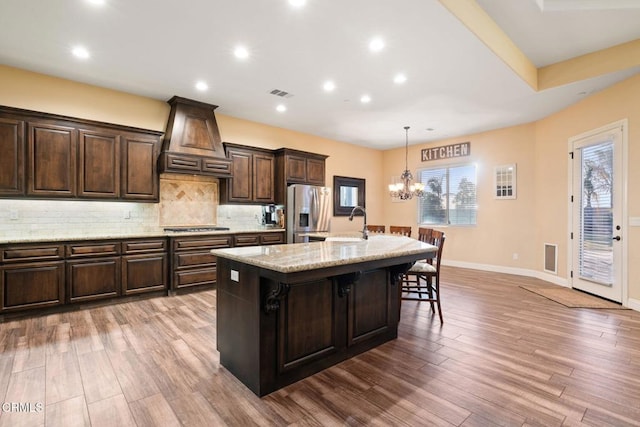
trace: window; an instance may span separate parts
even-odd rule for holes
[[[516,164],[509,164],[511,165],[497,166],[495,169],[494,180],[495,194],[495,198],[500,199],[516,199]]]
[[[475,164],[468,165],[423,169],[418,171],[418,178],[425,186],[425,196],[419,202],[418,222],[422,224],[439,225],[475,225],[477,212],[477,196],[476,191],[477,181]]]

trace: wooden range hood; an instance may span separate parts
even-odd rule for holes
[[[164,172],[223,177],[232,177],[231,160],[227,158],[221,139],[214,112],[218,106],[175,96],[168,101],[171,108],[159,161],[159,171]]]

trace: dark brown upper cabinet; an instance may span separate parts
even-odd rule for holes
[[[274,203],[274,187],[275,159],[273,153],[269,150],[225,143],[226,150],[232,166],[233,177],[222,181],[220,187],[221,203],[254,203],[261,204]]]
[[[120,135],[107,131],[93,131],[81,129],[79,133],[79,186],[78,193],[79,197],[98,198],[116,198],[120,196]]]
[[[24,162],[25,154],[25,122],[19,119],[7,118],[0,116],[0,196],[23,196],[25,192]]]
[[[275,151],[276,163],[276,169],[275,186],[276,192],[275,197],[276,203],[284,204],[286,201],[286,189],[289,184],[303,184],[325,186],[325,161],[328,156],[324,155],[286,148],[282,148]]]
[[[54,198],[74,199],[159,201],[159,190],[157,164],[162,133],[158,132],[7,107],[0,107],[0,193],[0,197]]]
[[[159,189],[157,165],[157,161],[159,152],[160,140],[158,136],[142,134],[131,134],[125,133],[121,139],[122,153],[121,194],[121,198],[128,200],[151,201],[155,201],[159,200]]]
[[[27,195],[32,196],[57,197],[76,197],[76,166],[77,130],[71,127],[55,125],[33,121],[28,123],[28,144],[27,151],[28,155],[27,170]]]

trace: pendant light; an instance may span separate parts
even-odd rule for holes
[[[412,183],[413,177],[408,168],[408,134],[409,126],[405,126],[406,143],[405,148],[405,169],[400,177],[401,182],[389,184],[389,189],[390,195],[393,199],[406,200],[412,199],[414,197],[422,197],[424,194],[424,184],[418,182]]]

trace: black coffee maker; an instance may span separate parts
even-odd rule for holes
[[[283,215],[283,206],[270,204],[262,206],[263,216],[263,224],[268,227],[273,227],[280,228],[284,226]]]

